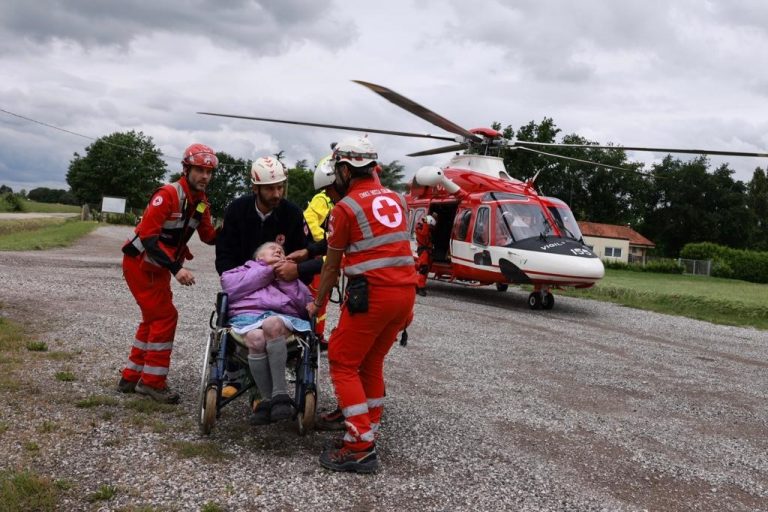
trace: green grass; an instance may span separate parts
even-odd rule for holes
[[[45,420],[41,424],[37,429],[39,433],[50,433],[59,430],[59,425],[55,421]]]
[[[27,441],[22,444],[22,446],[26,451],[35,453],[39,452],[40,448],[39,444],[37,442],[33,441]]]
[[[35,341],[29,341],[25,344],[28,351],[37,352],[48,352],[48,347],[45,342]]]
[[[226,452],[217,444],[210,442],[175,441],[170,444],[179,457],[184,458],[201,458],[207,461],[214,462],[220,462],[229,459],[233,456]]]
[[[150,399],[141,398],[137,398],[126,402],[122,405],[127,409],[129,409],[144,414],[167,413],[175,412],[178,408],[174,405],[170,404],[163,404]]]
[[[100,486],[98,490],[88,496],[87,499],[90,502],[105,501],[109,501],[115,496],[117,492],[117,487],[110,485],[104,484]]]
[[[31,342],[26,335],[24,330],[20,325],[0,316],[0,351],[18,351],[27,344]]]
[[[63,218],[24,218],[20,219],[0,219],[0,236],[3,236],[16,233],[39,230],[43,228],[63,225],[67,220]]]
[[[0,236],[0,251],[42,250],[57,247],[65,247],[70,245],[76,240],[89,233],[98,226],[98,222],[86,221],[67,221],[62,223],[54,223],[38,229],[17,231]]]
[[[607,269],[605,278],[592,288],[584,290],[569,290],[564,294],[612,302],[635,308],[688,317],[725,325],[749,326],[761,329],[768,329],[768,315],[765,308],[768,303],[768,285],[716,278],[686,275],[643,273],[620,270]]]
[[[55,510],[57,505],[57,493],[53,485],[47,480],[27,471],[20,472],[16,471],[5,471],[0,473],[0,511],[38,511],[43,512]]]
[[[92,408],[102,406],[112,406],[117,405],[118,401],[114,398],[109,396],[103,395],[92,395],[84,399],[76,401],[74,405],[78,408]]]
[[[60,381],[65,382],[71,382],[76,380],[76,379],[75,375],[71,372],[67,371],[60,371],[55,374],[55,378]]]
[[[72,213],[79,214],[81,211],[81,207],[76,205],[69,205],[57,203],[45,203],[24,199],[22,205],[24,212],[33,213]]]
[[[56,361],[68,361],[74,359],[82,353],[78,351],[71,352],[61,351],[52,351],[47,353],[46,357],[51,360]]]
[[[22,380],[17,377],[17,372],[22,367],[22,362],[18,355],[24,347],[34,343],[28,336],[20,324],[0,316],[0,360],[2,360],[3,367],[0,373],[0,391],[17,392],[21,387]],[[0,304],[0,309],[2,309],[2,304]]]

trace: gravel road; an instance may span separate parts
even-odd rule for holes
[[[625,511],[656,510],[768,511],[768,331],[721,326],[581,299],[558,297],[554,311],[530,311],[524,303],[528,293],[430,283],[428,297],[418,297],[408,348],[394,347],[387,361],[388,395],[379,448],[382,469],[374,476],[338,474],[323,470],[316,460],[330,433],[314,432],[301,439],[288,424],[249,427],[245,400],[225,408],[210,438],[201,438],[196,427],[196,404],[207,323],[218,286],[211,248],[193,243],[194,260],[188,264],[199,284],[189,289],[173,285],[180,316],[170,382],[183,393],[176,409],[144,414],[137,398],[114,391],[140,314],[121,277],[119,246],[130,228],[103,226],[71,248],[46,252],[0,253],[0,298],[3,314],[25,320],[49,347],[49,354],[24,351],[17,372],[22,387],[1,387],[0,416],[8,428],[0,434],[0,470],[27,468],[43,476],[72,483],[59,497],[61,510],[195,510],[214,503],[222,510],[418,510]],[[333,405],[325,357],[321,362],[321,409]],[[116,488],[111,501],[96,501],[91,495],[105,484]],[[77,408],[76,402],[95,395],[103,405]],[[71,372],[76,380],[64,383],[54,376],[61,371]],[[183,447],[197,447],[199,455],[190,457]]]

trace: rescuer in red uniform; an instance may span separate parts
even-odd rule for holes
[[[397,333],[405,327],[413,309],[417,279],[407,229],[406,206],[401,196],[382,186],[375,176],[377,153],[367,138],[353,137],[340,142],[333,151],[336,188],[345,196],[331,210],[327,235],[328,248],[317,298],[306,307],[311,315],[315,315],[318,307],[327,298],[339,275],[341,258],[345,257],[344,272],[349,279],[338,325],[330,335],[328,353],[330,374],[347,429],[342,441],[322,452],[320,464],[332,470],[366,473],[377,471],[378,463],[374,442],[381,418],[384,398],[383,366],[385,357],[395,340]]]
[[[201,144],[193,144],[185,150],[182,162],[184,175],[176,182],[165,185],[154,192],[135,231],[135,236],[123,246],[123,271],[126,282],[141,311],[142,317],[127,362],[117,388],[122,392],[135,392],[147,395],[161,403],[178,403],[179,395],[167,386],[166,379],[169,368],[178,315],[172,301],[171,274],[181,285],[190,286],[196,282],[193,274],[183,267],[185,260],[193,258],[186,245],[196,229],[201,240],[211,246],[217,236],[212,224],[205,190],[219,161],[211,148]]]
[[[433,247],[432,236],[437,220],[437,213],[432,213],[423,217],[417,225],[415,230],[417,246],[417,265],[418,278],[417,293],[422,296],[426,296],[426,283],[428,274],[432,264]]]

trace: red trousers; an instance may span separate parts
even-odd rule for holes
[[[418,282],[417,286],[420,288],[426,287],[427,278],[432,262],[432,250],[424,250],[419,254],[418,254],[416,266],[418,277]]]
[[[178,317],[178,313],[172,301],[172,294],[170,281],[171,275],[167,269],[160,268],[149,270],[145,268],[148,264],[142,265],[142,257],[131,257],[126,255],[123,259],[123,272],[125,280],[141,311],[142,318],[137,330],[129,356],[129,360],[122,373],[123,378],[129,381],[136,381],[140,379],[149,387],[162,388],[166,386],[166,379],[169,369],[172,349]]]
[[[415,287],[411,286],[369,286],[369,312],[352,314],[343,306],[338,325],[331,334],[328,352],[331,379],[333,383],[338,401],[346,420],[347,431],[344,437],[345,444],[355,451],[364,450],[372,444],[381,419],[385,387],[383,372],[384,360],[395,340],[398,332],[404,328],[410,319],[415,300]]]

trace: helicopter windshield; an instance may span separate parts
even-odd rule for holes
[[[566,237],[571,238],[577,241],[582,240],[582,234],[571,210],[566,205],[560,205],[556,206],[548,206],[549,210],[557,223],[558,227]]]
[[[498,205],[496,212],[496,237],[498,245],[506,246],[516,241],[548,234],[551,228],[539,204],[504,203]]]

